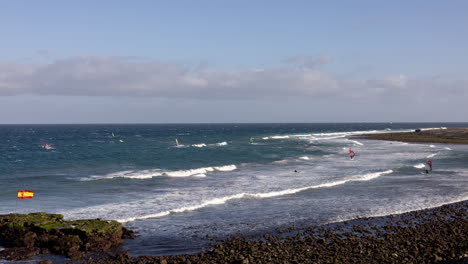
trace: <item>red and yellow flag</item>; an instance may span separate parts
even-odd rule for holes
[[[29,199],[33,198],[34,194],[34,192],[30,190],[18,190],[17,197],[17,199]]]

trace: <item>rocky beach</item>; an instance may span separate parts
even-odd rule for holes
[[[130,231],[121,229],[111,220],[105,229],[101,224],[100,230],[116,229],[112,232],[100,232],[95,228],[86,230],[83,225],[76,227],[77,222],[67,227],[49,229],[50,221],[35,222],[19,220],[18,215],[2,216],[2,244],[11,247],[1,252],[1,256],[12,260],[27,259],[37,254],[63,254],[72,259],[59,262],[73,264],[83,263],[98,264],[110,263],[121,264],[134,264],[153,263],[157,264],[234,263],[244,264],[253,263],[468,263],[468,214],[468,201],[463,201],[434,208],[381,217],[363,218],[320,226],[311,226],[304,228],[291,227],[286,229],[278,229],[274,232],[255,236],[234,236],[221,241],[213,241],[213,248],[197,254],[170,256],[148,256],[132,257],[128,252],[104,251],[117,247],[122,242],[121,238],[133,237]],[[54,222],[65,223],[60,216],[41,214],[32,214],[30,216],[48,218],[55,217]],[[40,263],[52,263],[52,261],[44,260]],[[94,233],[94,238],[84,235]]]
[[[82,257],[91,252],[101,252],[116,248],[121,245],[123,239],[135,237],[132,231],[126,229],[119,222],[99,219],[65,221],[62,215],[58,214],[50,214],[40,212],[36,213],[0,215],[0,245],[8,247],[0,252],[0,258],[4,258],[8,260],[27,260],[38,254],[52,254],[63,255],[69,258],[74,259]]]
[[[337,223],[333,223],[322,226],[311,226],[304,229],[291,228],[257,236],[250,237],[234,236],[225,240],[215,242],[212,249],[197,254],[173,256],[149,256],[131,257],[129,253],[125,252],[113,254],[88,257],[68,263],[86,263],[101,264],[105,263],[134,264],[153,263],[157,264],[234,263],[244,264],[253,263],[468,263],[468,214],[468,201],[463,201],[434,208],[394,215],[370,218],[363,218]]]

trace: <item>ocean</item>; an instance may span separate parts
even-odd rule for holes
[[[100,218],[118,220],[126,227],[137,232],[138,239],[124,241],[123,248],[133,256],[195,253],[210,247],[211,238],[224,238],[230,235],[251,235],[272,231],[279,227],[315,225],[364,217],[387,215],[437,206],[468,199],[468,145],[393,142],[348,138],[355,134],[409,131],[416,129],[468,127],[468,123],[313,123],[309,124],[142,124],[62,125],[0,125],[0,214],[16,213],[45,212],[63,214],[66,219]],[[35,191],[34,199],[16,200],[16,192],[23,189]],[[427,175],[421,174],[427,158],[433,161],[433,171]],[[356,156],[352,161],[348,155],[348,148],[355,150]],[[44,142],[49,142],[50,149],[43,149]]]

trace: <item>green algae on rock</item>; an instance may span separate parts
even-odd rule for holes
[[[88,252],[100,252],[120,246],[125,238],[134,238],[134,233],[126,229],[118,222],[99,219],[77,220],[64,221],[63,215],[57,214],[49,214],[42,212],[37,213],[0,215],[0,245],[10,248],[0,252],[0,256],[12,260],[24,259],[40,253],[49,253],[64,255],[71,258],[83,257]],[[34,253],[25,254],[26,251]]]

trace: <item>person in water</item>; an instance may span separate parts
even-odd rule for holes
[[[349,156],[351,160],[355,157],[355,153],[350,147],[349,149]]]
[[[432,172],[432,162],[431,160],[427,160],[425,164],[425,174],[428,174],[431,170]]]

